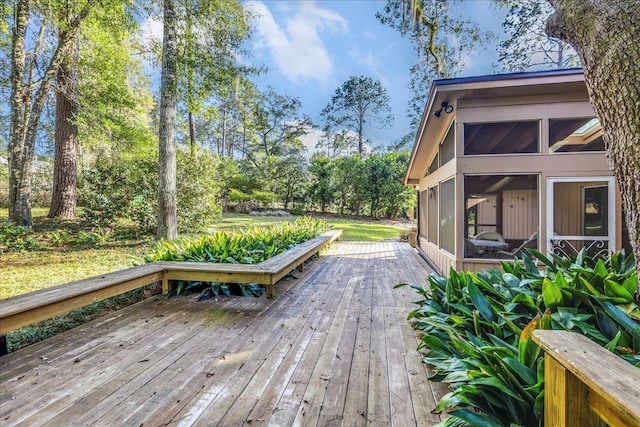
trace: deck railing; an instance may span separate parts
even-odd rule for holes
[[[545,406],[544,425],[548,427],[598,427],[602,426],[621,427],[640,426],[640,370],[582,335],[565,331],[538,330],[533,333],[533,339],[545,350]]]

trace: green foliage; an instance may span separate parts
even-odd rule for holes
[[[546,24],[553,11],[552,6],[545,0],[530,0],[526,2],[511,0],[498,0],[496,4],[509,9],[502,26],[507,36],[498,46],[499,62],[493,66],[499,68],[504,72],[521,72],[530,70],[574,68],[580,66],[580,60],[573,47],[564,41],[548,36],[545,31]]]
[[[162,241],[157,244],[150,254],[144,256],[143,260],[147,263],[159,261],[175,261],[256,264],[272,257],[294,246],[299,243],[312,238],[326,230],[326,225],[323,221],[301,216],[294,222],[284,221],[269,227],[255,227],[240,231],[220,231],[213,234],[196,237],[187,237],[172,241]]]
[[[0,255],[4,252],[14,251],[16,252],[40,250],[41,246],[35,236],[34,230],[30,227],[16,226],[9,220],[2,220],[0,223]]]
[[[475,420],[482,420],[482,425],[508,426],[514,424],[534,427],[541,423],[543,411],[544,372],[542,350],[530,339],[534,329],[551,329],[568,330],[582,334],[640,368],[640,309],[633,301],[633,295],[639,286],[633,256],[625,257],[624,252],[613,254],[607,261],[590,259],[583,250],[575,258],[562,258],[554,255],[551,260],[534,250],[529,253],[545,265],[543,272],[526,253],[522,257],[522,262],[502,262],[504,273],[494,269],[478,273],[451,271],[448,279],[433,274],[429,279],[430,290],[413,286],[423,298],[409,317],[423,336],[419,349],[427,351],[424,362],[434,367],[433,381],[449,383],[454,390],[442,398],[437,407],[438,411],[446,410],[452,416],[439,425],[477,425]]]
[[[52,247],[73,247],[77,249],[92,248],[107,243],[111,236],[110,232],[102,228],[98,228],[94,231],[88,231],[80,230],[76,233],[71,233],[65,230],[53,231],[45,234]]]
[[[119,219],[128,219],[134,222],[142,232],[153,232],[156,226],[157,204],[157,157],[148,155],[114,157],[100,156],[92,167],[83,171],[81,187],[79,193],[84,219],[91,224],[102,227],[115,227]],[[195,157],[180,150],[177,156],[178,225],[182,231],[190,233],[201,231],[211,226],[213,222],[221,216],[221,209],[216,203],[220,188],[217,172],[218,159],[205,151]]]
[[[326,231],[327,227],[325,222],[307,217],[300,217],[294,223],[287,221],[268,227],[260,228],[256,227],[241,231],[219,231],[213,234],[175,240],[159,242],[142,260],[146,263],[161,261],[200,262],[243,264],[257,264],[289,249]],[[202,291],[202,297],[224,294],[228,295],[232,293],[240,295],[259,295],[263,293],[263,288],[254,284],[244,285],[179,281],[177,288],[177,294],[192,291]]]
[[[365,76],[352,76],[335,90],[328,105],[322,110],[321,115],[325,123],[325,128],[340,133],[349,130],[357,134],[357,147],[358,153],[363,154],[364,129],[367,124],[373,121],[381,127],[390,125],[393,121],[393,116],[389,105],[390,99],[387,90],[382,86],[381,82]]]
[[[331,183],[332,167],[331,161],[326,155],[315,153],[311,159],[311,163],[309,167],[309,171],[311,178],[308,192],[308,196],[310,200],[314,205],[319,206],[322,213],[326,212],[328,206],[333,202],[335,190]]]
[[[181,233],[191,233],[198,232],[208,229],[221,215],[221,207],[216,203],[221,187],[217,175],[217,168],[219,160],[204,150],[195,157],[190,154],[179,152],[177,158],[178,226]]]

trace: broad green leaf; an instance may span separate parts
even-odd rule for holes
[[[637,292],[638,288],[638,276],[635,274],[631,274],[628,278],[624,280],[623,285],[624,288],[632,295],[633,295]]]
[[[531,385],[536,383],[536,371],[527,366],[523,364],[517,360],[511,357],[507,357],[503,359],[504,363],[515,372],[526,385]]]
[[[459,418],[473,426],[494,427],[503,427],[503,423],[497,418],[485,413],[480,413],[465,409],[458,409],[448,413],[452,417]]]
[[[542,294],[544,303],[547,308],[554,310],[557,306],[562,304],[563,300],[561,291],[558,285],[547,278],[543,280],[542,290]]]
[[[627,290],[625,286],[619,284],[609,279],[604,279],[605,294],[610,297],[616,298],[616,302],[621,303],[630,303],[634,301],[634,296]]]
[[[488,321],[495,321],[497,318],[487,299],[486,298],[473,282],[469,282],[467,286],[468,288],[469,294],[474,305],[478,310],[484,319]]]

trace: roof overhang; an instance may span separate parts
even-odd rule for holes
[[[508,97],[570,93],[582,92],[586,93],[582,69],[567,69],[548,71],[504,74],[437,80],[433,82],[425,108],[418,127],[404,181],[405,185],[418,185],[424,175],[429,162],[433,157],[438,147],[455,118],[457,105],[461,101],[490,99],[502,97]],[[442,113],[438,118],[434,113],[441,108],[445,101],[455,108],[451,114]]]

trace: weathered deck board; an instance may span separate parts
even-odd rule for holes
[[[169,298],[156,297],[19,351],[0,358],[0,421],[3,426],[24,425],[145,425],[225,425],[276,426],[301,425],[434,425],[440,417],[429,412],[435,407],[434,391],[427,379],[427,372],[415,349],[418,341],[406,318],[416,296],[409,288],[393,290],[392,285],[404,281],[424,283],[429,269],[406,243],[389,242],[381,243],[340,243],[298,275],[299,279],[285,279],[278,298],[221,298],[198,302],[192,297]]]

